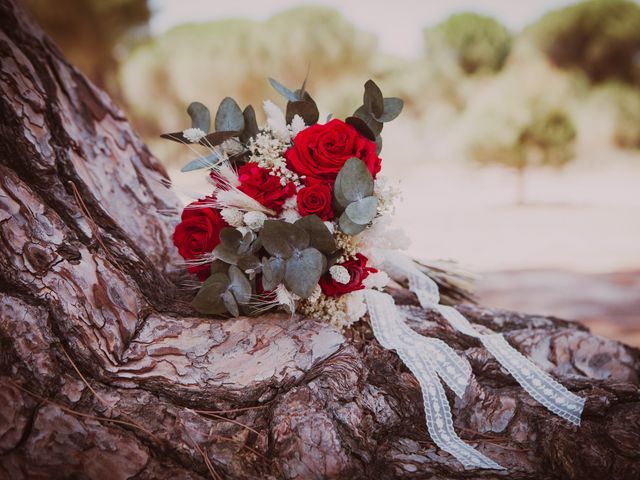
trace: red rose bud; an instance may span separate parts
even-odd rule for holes
[[[333,218],[334,214],[331,207],[332,197],[332,188],[328,184],[322,183],[316,183],[301,189],[297,195],[297,202],[299,213],[303,216],[315,214],[319,216],[322,220],[329,220]]]
[[[270,175],[270,169],[260,167],[255,162],[249,162],[239,168],[238,173],[240,184],[238,189],[259,202],[264,206],[275,211],[278,215],[282,211],[285,201],[296,193],[296,188],[294,182],[287,182],[283,187],[280,176]]]
[[[367,139],[353,127],[338,119],[334,119],[323,125],[319,124],[313,125],[303,130],[294,138],[293,146],[286,151],[284,155],[287,160],[288,168],[298,174],[306,176],[307,180],[324,182],[332,185],[345,162],[352,157],[357,157],[364,162],[374,178],[381,168],[381,159],[377,156],[375,143]]]
[[[323,293],[328,296],[334,297],[338,297],[350,292],[360,290],[364,288],[363,281],[367,278],[369,274],[377,272],[377,269],[366,266],[368,258],[358,252],[355,259],[349,260],[339,265],[346,269],[349,274],[349,280],[345,283],[339,282],[332,278],[329,272],[325,273],[320,279],[319,284]]]
[[[176,226],[173,236],[173,242],[180,254],[186,261],[197,260],[210,253],[220,242],[220,231],[228,225],[222,218],[219,212],[209,206],[214,201],[214,197],[207,197],[192,203],[183,210],[180,223]],[[201,265],[188,265],[188,272],[196,274],[202,282],[209,276],[211,263],[209,262]]]

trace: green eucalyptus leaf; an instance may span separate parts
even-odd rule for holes
[[[333,198],[335,201],[334,207],[334,211],[343,211],[347,207],[350,202],[349,200],[345,198],[342,192],[341,184],[342,176],[339,174],[336,178],[333,188]]]
[[[212,154],[206,156],[195,159],[190,162],[186,165],[181,168],[181,172],[187,172],[205,168],[210,168],[216,165],[220,161],[220,157],[216,154]]]
[[[238,264],[239,256],[236,250],[229,247],[221,243],[216,246],[213,251],[214,256],[218,259],[228,264],[233,265]]]
[[[194,143],[185,138],[182,132],[175,132],[171,133],[161,134],[160,137],[166,139],[180,143],[185,144],[189,144]]]
[[[243,271],[254,270],[260,266],[260,262],[257,256],[252,254],[247,254],[239,257],[237,262],[237,266]]]
[[[369,196],[352,203],[346,208],[344,213],[353,223],[361,225],[366,225],[371,222],[377,213],[378,198],[374,196]]]
[[[285,264],[285,260],[277,257],[269,258],[264,257],[262,260],[262,265],[263,275],[262,280],[263,288],[267,291],[273,290],[284,280]]]
[[[234,250],[234,251],[238,249],[241,243],[243,236],[241,232],[236,229],[232,227],[226,227],[221,230],[220,235],[220,240],[223,245],[229,248]]]
[[[313,125],[317,123],[319,118],[319,112],[315,102],[304,100],[299,101],[291,102],[287,102],[286,113],[286,120],[287,124],[290,124],[296,114],[302,118],[307,126]]]
[[[232,265],[229,269],[229,274],[230,282],[229,289],[233,294],[236,300],[240,304],[245,304],[249,302],[251,297],[252,291],[251,283],[249,281],[239,268]]]
[[[381,122],[388,122],[393,120],[398,117],[401,112],[403,108],[404,103],[401,99],[394,97],[384,98],[384,111],[380,116],[376,116],[377,120]]]
[[[240,315],[238,304],[234,296],[230,290],[226,290],[226,291],[222,293],[221,297],[224,305],[226,309],[232,316],[237,317]]]
[[[338,222],[340,230],[344,233],[350,235],[356,235],[362,232],[366,227],[366,225],[357,224],[351,221],[345,211],[340,217]]]
[[[229,284],[229,278],[224,273],[216,273],[207,278],[191,303],[194,309],[201,313],[214,314],[220,314],[225,312],[225,307],[221,299],[221,295],[225,292]]]
[[[374,186],[373,178],[369,170],[363,161],[356,157],[352,157],[345,163],[338,174],[336,183],[339,187],[339,194],[335,196],[338,201],[345,200],[350,203],[360,200],[373,194]]]
[[[244,129],[241,134],[240,137],[241,142],[246,143],[252,138],[253,138],[259,133],[259,129],[257,123],[255,111],[253,107],[250,105],[245,108],[243,112],[244,124]]]
[[[321,219],[316,214],[305,216],[297,220],[294,225],[304,230],[309,234],[310,240],[310,246],[316,248],[321,252],[327,254],[332,253],[336,248],[335,238]]]
[[[292,91],[285,87],[280,83],[272,78],[268,78],[269,81],[273,88],[290,102],[294,102],[299,100],[298,96]]]
[[[313,292],[322,274],[326,261],[323,255],[316,248],[307,248],[303,250],[295,252],[293,256],[286,261],[284,281],[286,287],[291,291],[303,298],[309,297]]]
[[[236,102],[230,97],[225,97],[218,108],[215,119],[215,128],[217,132],[240,132],[244,130],[244,119],[242,111]]]
[[[374,142],[376,137],[379,133],[374,133],[363,118],[359,114],[358,116],[354,115],[345,119],[345,123],[346,123],[352,126],[361,134],[366,138]]]
[[[384,101],[382,93],[380,89],[373,80],[368,80],[365,84],[364,101],[364,105],[367,111],[372,114],[376,118],[383,114],[384,106]]]
[[[376,138],[375,142],[376,144],[376,155],[380,155],[381,152],[383,147],[383,141],[381,136],[379,134]]]
[[[208,108],[203,104],[199,102],[193,102],[188,106],[187,111],[188,115],[191,117],[192,125],[191,123],[192,128],[197,128],[204,132],[205,134],[209,132],[211,120],[210,112]]]
[[[214,260],[211,264],[210,270],[211,274],[211,275],[207,280],[211,278],[211,276],[215,275],[216,274],[222,274],[227,275],[229,267],[229,265],[219,260]]]
[[[304,230],[292,224],[279,220],[266,220],[260,234],[260,241],[269,254],[283,258],[289,258],[295,250],[301,250],[308,247],[310,241],[309,234]]]
[[[239,132],[235,131],[219,131],[217,132],[210,133],[201,139],[199,143],[204,146],[211,147],[216,146],[221,144],[228,139],[233,137],[238,136]]]
[[[375,139],[381,132],[383,128],[383,123],[374,118],[371,114],[367,113],[368,114],[356,114],[356,118],[359,118],[364,121],[369,130],[373,134],[373,138],[367,137],[370,141],[375,141]]]
[[[242,238],[238,245],[237,252],[240,255],[244,255],[249,253],[253,253],[253,244],[255,240],[256,242],[257,236],[252,232],[247,232]]]

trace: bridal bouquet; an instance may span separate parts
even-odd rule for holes
[[[403,104],[398,98],[385,98],[373,81],[366,82],[363,105],[345,121],[333,119],[318,125],[319,114],[315,103],[303,87],[293,92],[272,79],[275,88],[288,99],[286,114],[268,100],[264,105],[268,120],[264,127],[258,128],[252,106],[242,110],[232,98],[224,98],[215,116],[215,132],[210,133],[210,113],[204,105],[195,102],[187,109],[192,119],[192,128],[164,137],[187,143],[198,143],[210,149],[210,155],[196,160],[182,169],[209,168],[213,194],[186,207],[174,235],[174,241],[192,273],[204,282],[192,303],[196,310],[210,314],[253,315],[275,308],[297,311],[345,328],[366,314],[362,289],[384,288],[389,276],[376,268],[376,247],[389,246],[390,239],[402,237],[389,230],[386,214],[390,211],[395,191],[378,175],[381,169],[381,132],[383,125],[400,115]]]
[[[455,432],[443,382],[457,395],[462,397],[472,375],[469,362],[440,340],[421,335],[409,328],[391,296],[383,291],[391,278],[408,284],[423,308],[434,309],[454,328],[479,340],[532,396],[550,410],[578,426],[584,402],[510,346],[500,334],[481,333],[453,307],[441,305],[437,285],[413,261],[396,251],[406,247],[405,235],[389,226],[396,191],[380,174],[383,125],[399,116],[404,103],[398,98],[386,97],[372,80],[365,82],[363,102],[346,120],[328,118],[320,124],[318,107],[304,86],[292,91],[271,78],[271,84],[287,101],[285,113],[269,100],[263,103],[268,122],[259,128],[253,107],[242,108],[229,96],[218,105],[212,133],[210,111],[197,101],[187,107],[192,127],[162,137],[192,146],[206,147],[207,153],[188,163],[182,171],[205,170],[213,188],[211,194],[186,206],[172,238],[189,271],[202,282],[191,304],[200,313],[230,316],[257,315],[273,309],[296,312],[346,328],[366,315],[381,346],[395,350],[420,383],[429,433],[437,445],[468,467],[502,469],[499,465],[461,440]]]

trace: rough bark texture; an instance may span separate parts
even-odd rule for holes
[[[169,272],[176,259],[168,237],[178,202],[167,187],[167,174],[131,129],[121,111],[64,60],[59,52],[13,1],[0,1],[1,90],[0,126],[0,479],[76,478],[81,479],[324,478],[503,478],[507,475],[489,471],[465,471],[449,455],[436,448],[426,432],[419,386],[393,353],[381,349],[365,323],[344,334],[316,321],[276,315],[223,321],[195,316],[176,292],[176,279]],[[550,414],[523,392],[476,341],[452,331],[437,314],[417,308],[409,292],[397,288],[396,295],[417,331],[445,340],[470,360],[476,377],[462,400],[451,398],[458,433],[509,470],[509,479],[640,478],[640,397],[638,393],[640,351],[594,336],[580,326],[555,319],[488,310],[468,305],[459,307],[470,319],[505,334],[507,340],[587,400],[583,424],[579,429]]]

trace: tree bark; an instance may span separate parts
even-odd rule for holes
[[[185,479],[506,478],[494,471],[465,471],[452,457],[435,447],[426,430],[419,386],[394,353],[380,348],[365,322],[343,334],[315,320],[276,315],[228,320],[202,318],[189,309],[175,269],[177,258],[169,237],[179,207],[165,172],[130,127],[121,111],[69,64],[14,0],[1,0],[0,5],[1,90],[0,127],[0,478],[15,479]],[[640,438],[639,351],[593,335],[578,325],[553,318],[496,311],[467,304],[457,307],[473,321],[504,333],[509,342],[587,400],[582,427],[576,428],[548,412],[525,393],[476,340],[453,331],[436,313],[418,308],[412,294],[398,287],[394,294],[416,330],[445,341],[470,360],[476,377],[461,400],[450,397],[457,431],[477,448],[509,469],[509,479],[640,478]]]

